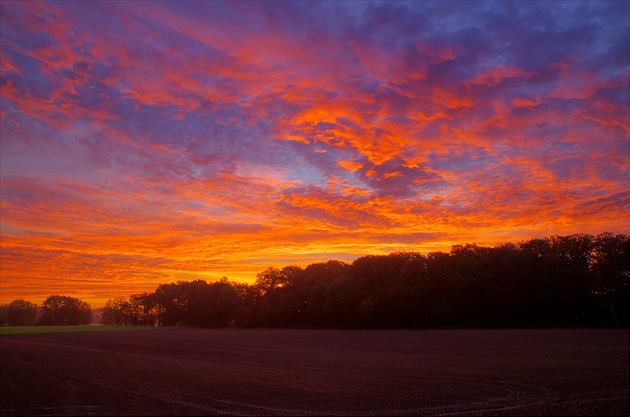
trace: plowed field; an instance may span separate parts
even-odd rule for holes
[[[473,415],[629,415],[629,336],[627,330],[387,330],[372,331],[234,329],[217,330],[191,329],[6,336],[0,338],[1,381],[0,408],[3,415],[397,415],[469,416]]]

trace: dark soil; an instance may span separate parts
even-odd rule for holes
[[[189,329],[7,336],[0,338],[1,383],[0,408],[2,415],[399,415],[629,415],[629,335],[627,330],[380,330],[376,331],[232,329],[218,330]]]

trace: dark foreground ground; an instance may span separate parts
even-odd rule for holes
[[[3,415],[422,415],[447,416],[470,415],[629,415],[629,336],[627,330],[417,330],[413,331],[273,330],[240,330],[171,329],[167,330],[10,336],[0,337],[1,384],[0,409]]]

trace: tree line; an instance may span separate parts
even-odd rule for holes
[[[54,295],[47,298],[40,307],[33,303],[22,299],[16,299],[7,305],[0,306],[0,324],[17,325],[23,326],[34,325],[87,325],[91,323],[91,308],[87,303],[77,298],[59,295]]]
[[[104,323],[115,325],[136,325],[220,327],[393,327],[472,326],[557,326],[629,325],[630,321],[630,240],[628,235],[605,233],[597,236],[582,234],[534,239],[517,244],[509,243],[491,247],[470,244],[453,246],[450,252],[432,252],[425,255],[415,252],[401,252],[361,257],[350,263],[333,260],[306,266],[270,267],[259,273],[254,284],[234,283],[224,278],[218,282],[184,281],[159,285],[155,291],[109,300],[103,312]]]
[[[508,243],[492,247],[469,244],[453,246],[449,252],[432,252],[425,255],[415,252],[398,252],[387,255],[370,255],[361,257],[350,263],[334,260],[301,266],[270,267],[259,273],[253,284],[231,282],[224,278],[217,282],[183,281],[160,285],[153,291],[108,300],[103,312],[103,324],[116,325],[223,327],[380,327],[585,326],[630,325],[630,237],[620,234],[604,233],[596,236],[584,234],[533,239],[518,244]]]

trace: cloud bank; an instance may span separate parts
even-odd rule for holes
[[[111,297],[152,289],[159,283],[191,278],[253,280],[256,273],[270,265],[305,264],[332,258],[350,260],[362,255],[404,250],[447,250],[455,243],[493,244],[555,234],[629,232],[629,5],[623,2],[148,2],[1,2],[1,195],[2,303],[19,296],[40,300],[54,292],[78,296],[99,305]]]

